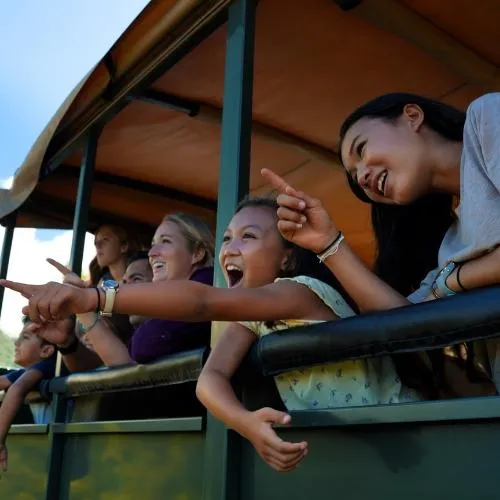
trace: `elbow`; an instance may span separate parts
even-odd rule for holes
[[[201,403],[205,406],[207,405],[205,404],[206,398],[206,390],[205,371],[203,370],[198,379],[195,392],[196,392],[196,396]]]

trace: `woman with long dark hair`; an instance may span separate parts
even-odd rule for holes
[[[343,123],[340,133],[339,153],[352,190],[361,200],[372,204],[372,217],[378,248],[374,275],[357,257],[318,200],[296,190],[268,169],[262,174],[282,193],[279,197],[279,227],[284,237],[325,257],[325,263],[356,302],[361,311],[382,310],[450,295],[500,282],[500,251],[496,250],[500,239],[500,93],[488,94],[474,101],[465,113],[438,101],[411,94],[395,93],[378,97],[355,110]],[[453,199],[460,203],[453,213]]]

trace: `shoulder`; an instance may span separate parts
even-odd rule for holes
[[[485,110],[491,110],[492,107],[498,109],[500,106],[500,92],[496,92],[485,94],[473,100],[470,104],[467,109],[467,115],[474,115],[480,113]]]
[[[49,358],[38,362],[28,368],[28,370],[35,370],[41,373],[43,378],[51,378],[55,376],[56,364],[57,357],[58,356],[54,355]]]
[[[195,270],[189,280],[208,285],[212,285],[213,283],[214,271],[214,267],[205,267]]]
[[[322,302],[334,312],[339,318],[343,318],[353,316],[354,312],[339,292],[329,285],[315,278],[307,276],[298,276],[291,278],[279,278],[274,282],[293,282],[306,287],[318,297],[320,298]]]
[[[496,92],[483,95],[471,102],[467,109],[466,116],[466,122],[465,133],[467,132],[468,126],[472,126],[479,132],[486,132],[489,130],[493,131],[500,127],[500,93]]]
[[[10,383],[13,383],[19,379],[26,371],[26,369],[22,368],[23,369],[12,370],[3,375]]]

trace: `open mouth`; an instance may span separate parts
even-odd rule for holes
[[[240,285],[243,279],[243,272],[238,266],[232,265],[227,265],[225,269],[228,277],[228,284],[229,288],[232,288],[237,286]]]
[[[384,196],[385,194],[386,181],[388,172],[384,171],[379,177],[378,180],[376,187],[377,188],[378,194]]]
[[[163,261],[152,261],[151,263],[151,267],[154,273],[165,271],[167,267],[165,262]]]

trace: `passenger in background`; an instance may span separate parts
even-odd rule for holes
[[[122,279],[122,284],[129,284],[151,282],[153,278],[152,268],[149,263],[148,251],[137,251],[130,256],[128,260],[126,271]],[[136,315],[130,315],[129,320],[133,327],[136,328],[148,318]]]
[[[150,267],[148,270],[144,257],[131,263],[124,276],[124,283],[130,284],[144,282],[152,274],[152,280],[157,282],[166,281],[189,280],[211,286],[213,281],[214,242],[212,233],[206,224],[194,216],[179,213],[166,216],[155,232],[151,248],[148,255]],[[108,366],[114,366],[132,363],[148,363],[166,355],[210,345],[211,321],[191,322],[160,319],[149,319],[139,316],[133,316],[132,321],[138,325],[133,334],[128,346],[117,338],[103,317],[93,311],[87,314],[77,315],[78,322],[81,326],[81,335],[85,335],[104,364]],[[75,351],[67,363],[74,370],[91,367],[79,364],[80,359],[85,363],[89,355],[72,335],[66,335],[65,339],[58,335],[56,342],[74,346]],[[81,287],[83,283],[71,271],[55,261],[51,261],[65,276],[65,282]]]
[[[90,265],[90,279],[92,286],[96,286],[104,279],[113,279],[117,281],[121,281],[126,269],[128,259],[134,249],[126,230],[116,225],[102,225],[95,231],[94,243],[96,250],[96,256]]]
[[[96,250],[96,256],[91,262],[89,266],[90,277],[89,286],[98,286],[105,280],[114,280],[118,282],[122,280],[126,270],[128,261],[136,246],[132,241],[131,235],[123,228],[117,225],[103,224],[95,231],[94,243]],[[121,341],[127,344],[131,337],[134,329],[127,315],[115,314],[107,319],[114,334],[116,334]],[[92,345],[88,343],[87,348],[93,349]],[[82,340],[85,344],[86,339]]]
[[[7,468],[7,457],[6,438],[10,427],[15,417],[25,400],[26,395],[31,391],[36,390],[43,379],[49,379],[54,377],[56,365],[56,347],[37,335],[43,331],[48,331],[55,329],[69,333],[74,327],[74,320],[70,319],[54,323],[48,323],[44,325],[36,325],[26,317],[23,320],[23,328],[15,344],[15,353],[14,362],[24,368],[13,370],[0,377],[0,390],[7,390],[0,407],[0,471],[6,472]],[[46,403],[31,403],[30,407],[33,415],[33,419],[36,424],[45,424],[50,422],[50,405]]]

